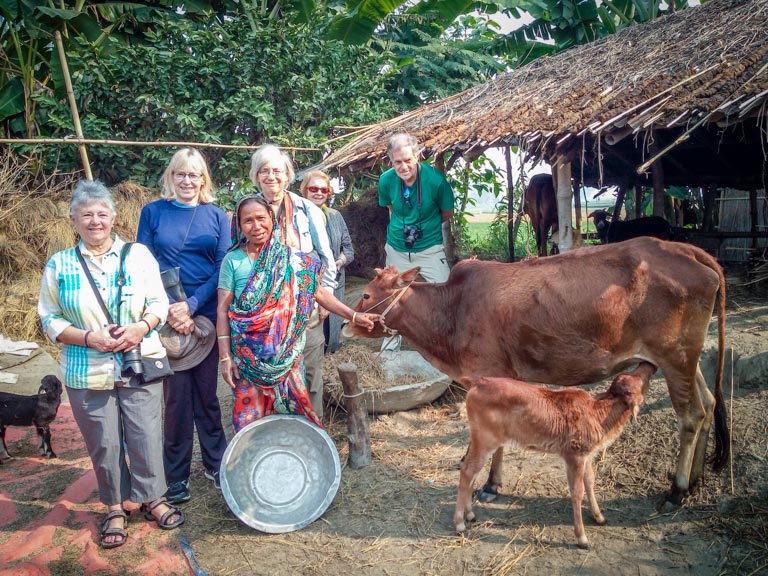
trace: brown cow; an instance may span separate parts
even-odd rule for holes
[[[535,233],[538,256],[547,256],[547,240],[550,228],[554,237],[558,232],[558,220],[557,203],[552,176],[548,174],[538,174],[531,177],[524,194],[524,211],[529,217]],[[553,242],[552,254],[558,253],[557,242]]]
[[[659,367],[665,377],[674,410],[679,418],[680,450],[669,502],[677,505],[701,476],[713,413],[716,426],[715,470],[725,465],[729,455],[728,430],[722,398],[725,326],[725,281],[721,267],[713,257],[695,246],[643,237],[620,243],[585,247],[561,255],[508,264],[467,259],[454,266],[446,284],[413,283],[419,268],[400,273],[392,267],[377,271],[377,277],[366,286],[356,309],[385,314],[381,324],[399,333],[434,366],[457,381],[466,374],[509,377],[530,382],[571,386],[593,383],[612,376],[643,359]],[[710,319],[718,297],[718,359],[714,399],[698,366]],[[371,332],[347,325],[345,334],[379,338],[386,333],[380,324]],[[486,490],[492,492],[501,479],[490,477]]]
[[[493,451],[506,444],[559,455],[565,460],[572,504],[575,534],[579,548],[590,548],[584,529],[581,508],[585,488],[591,514],[599,525],[606,523],[594,493],[594,473],[592,462],[598,452],[605,449],[620,435],[630,416],[636,416],[656,367],[643,361],[632,373],[618,375],[605,393],[593,396],[581,389],[553,390],[508,378],[475,377],[462,379],[462,384],[468,388],[466,407],[470,430],[470,447],[462,463],[453,524],[460,534],[475,517],[472,507],[472,484]]]

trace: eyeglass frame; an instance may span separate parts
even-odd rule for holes
[[[332,189],[329,187],[307,186],[306,190],[310,193],[322,193],[326,195],[332,193]]]
[[[174,171],[173,174],[174,179],[181,182],[188,178],[190,182],[194,183],[203,180],[203,174],[191,172],[178,172]]]
[[[266,177],[271,175],[273,176],[277,176],[286,174],[286,170],[282,168],[274,168],[262,167],[256,172],[258,176]]]

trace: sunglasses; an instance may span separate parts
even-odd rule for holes
[[[310,193],[317,193],[328,194],[331,192],[330,188],[326,187],[308,186],[306,190]]]

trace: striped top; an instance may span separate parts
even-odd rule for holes
[[[120,318],[116,318],[117,306],[117,274],[121,250],[125,242],[116,236],[111,249],[101,257],[101,261],[96,260],[81,241],[80,249],[103,299],[115,321],[124,324],[139,321],[144,313],[149,313],[161,319],[159,327],[167,320],[168,300],[160,277],[158,263],[144,245],[133,244],[125,261],[126,282],[122,290],[123,303],[120,310]],[[80,329],[97,331],[107,326],[108,322],[78,259],[75,248],[69,248],[54,254],[44,268],[38,304],[38,312],[46,335],[54,342],[67,327],[74,326]],[[100,352],[94,348],[70,344],[63,344],[60,366],[60,378],[69,388],[103,390],[112,389],[116,380],[121,380],[122,352]],[[146,356],[164,356],[156,327],[141,342],[142,354]]]

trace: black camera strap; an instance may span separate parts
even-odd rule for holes
[[[421,213],[422,197],[422,193],[420,179],[420,163],[417,163],[415,185],[418,220],[418,228],[423,230]],[[404,180],[400,177],[400,190],[401,202],[404,206],[406,201],[405,192],[405,188],[406,188]],[[401,216],[404,232],[406,228],[404,213],[404,210]]]
[[[104,313],[109,324],[116,324],[97,287],[78,245],[75,249],[81,265],[95,295]],[[132,243],[125,243],[121,250],[118,270],[117,283],[118,287],[117,298],[117,315],[119,321],[120,315],[121,302],[122,294],[122,288],[126,282],[125,269],[125,260]]]

